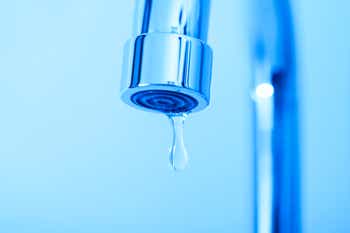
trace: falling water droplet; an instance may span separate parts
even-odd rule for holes
[[[182,170],[186,168],[188,161],[188,155],[185,147],[183,135],[183,128],[184,122],[186,115],[184,114],[180,114],[182,115],[168,115],[169,118],[171,122],[173,130],[173,140],[172,145],[170,149],[170,156],[169,158],[171,167],[175,170]]]

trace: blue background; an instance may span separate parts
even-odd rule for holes
[[[133,4],[129,1],[47,1],[32,0],[28,1],[0,1],[0,232],[15,233],[60,232],[64,233],[153,232],[253,232],[252,148],[251,103],[249,99],[251,78],[246,11],[250,7],[242,0],[212,0],[209,42],[214,51],[214,59],[211,105],[207,110],[189,117],[186,122],[185,137],[190,157],[190,167],[182,173],[173,173],[168,166],[168,148],[171,142],[170,124],[164,116],[133,110],[119,100],[119,87],[123,44],[131,35]],[[333,1],[296,0],[292,3],[295,21],[301,114],[302,198],[304,232],[350,232],[350,173],[348,167],[350,160],[350,60],[349,1]]]

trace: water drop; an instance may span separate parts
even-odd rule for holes
[[[173,140],[172,145],[170,149],[170,154],[169,158],[171,167],[175,170],[181,170],[185,169],[188,163],[188,155],[185,147],[183,133],[183,131],[184,121],[186,117],[185,113],[180,115],[168,115],[169,119],[170,119],[173,130]]]

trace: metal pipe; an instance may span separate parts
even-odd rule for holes
[[[208,105],[210,100],[210,91],[212,56],[212,50],[207,44],[207,40],[210,0],[138,0],[136,3],[132,38],[125,44],[124,55],[123,76],[121,88],[122,100],[132,106],[144,110],[169,114],[179,114],[200,111]]]
[[[254,0],[254,9],[252,18],[254,19],[253,42],[253,86],[255,141],[255,233],[296,233],[301,232],[300,221],[300,179],[298,117],[297,95],[295,67],[295,54],[293,28],[291,13],[288,0]]]

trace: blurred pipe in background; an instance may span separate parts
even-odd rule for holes
[[[253,70],[253,89],[252,98],[254,102],[254,131],[255,153],[255,218],[254,231],[258,233],[296,233],[301,232],[300,189],[300,157],[299,146],[297,88],[295,68],[295,53],[292,16],[288,0],[251,0],[252,13],[251,18],[253,22],[252,44]]]

